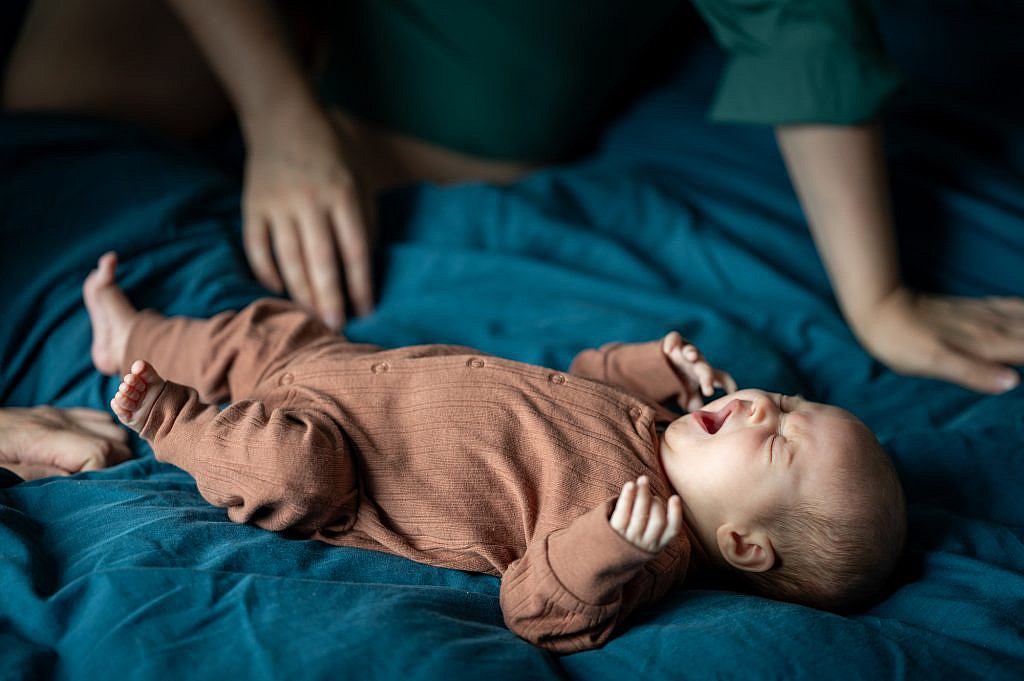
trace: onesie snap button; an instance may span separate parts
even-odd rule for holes
[[[641,409],[635,406],[629,409],[629,413],[632,419],[637,419],[641,416]]]
[[[549,379],[552,383],[559,384],[565,384],[567,379],[563,374],[557,373],[553,373],[549,375]]]
[[[466,364],[471,368],[480,368],[484,367],[484,361],[479,358],[471,358]]]
[[[389,369],[389,365],[385,362],[380,362],[372,365],[371,370],[374,373],[386,373]]]
[[[285,373],[280,376],[279,381],[279,385],[284,386],[292,384],[294,378],[291,373]]]

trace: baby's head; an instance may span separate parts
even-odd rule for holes
[[[752,590],[765,596],[836,610],[857,606],[873,595],[890,575],[902,550],[906,528],[905,500],[895,468],[871,431],[858,418],[840,408],[758,390],[742,390],[713,401],[703,409],[673,421],[662,436],[661,460],[671,484],[683,499],[685,517],[714,562],[734,574]]]

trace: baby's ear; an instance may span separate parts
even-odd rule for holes
[[[736,569],[751,572],[763,572],[772,568],[775,563],[776,557],[774,549],[767,531],[758,527],[744,527],[727,523],[720,526],[715,534],[721,555],[726,562]]]

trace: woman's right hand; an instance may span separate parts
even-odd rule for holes
[[[370,221],[372,202],[362,191],[339,134],[322,109],[316,106],[285,102],[278,108],[245,125],[248,143],[243,204],[245,250],[253,272],[263,285],[276,292],[286,291],[297,302],[313,310],[329,326],[338,330],[345,325],[345,296],[346,292],[357,315],[365,315],[373,310]]]
[[[10,469],[26,480],[56,475],[64,476],[83,471],[100,469],[122,462],[132,457],[128,442],[128,433],[114,422],[107,412],[86,408],[61,409],[47,406],[29,408],[0,408],[0,466]]]

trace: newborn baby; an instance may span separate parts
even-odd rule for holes
[[[111,405],[118,418],[150,443],[157,458],[190,472],[205,499],[226,510],[230,519],[339,545],[386,551],[432,565],[501,576],[500,604],[508,627],[523,638],[557,653],[600,647],[636,608],[656,601],[694,572],[719,574],[760,595],[836,610],[860,605],[883,585],[901,552],[906,524],[902,489],[891,462],[867,426],[843,409],[758,390],[741,390],[676,333],[646,344],[613,344],[578,354],[567,373],[498,358],[462,346],[424,345],[389,350],[348,341],[290,302],[268,299],[203,321],[136,311],[115,280],[116,256],[108,252],[85,281],[84,296],[93,326],[92,359],[100,372],[125,375]],[[660,405],[673,398],[692,412],[681,417]],[[702,406],[717,385],[731,394]]]

